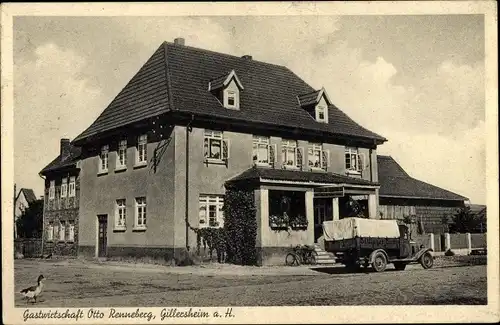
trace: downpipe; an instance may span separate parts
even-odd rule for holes
[[[190,250],[189,241],[189,157],[190,141],[189,143],[190,135],[191,131],[192,133],[192,128],[191,124],[194,120],[194,115],[192,114],[189,122],[186,127],[186,131],[185,164],[185,169],[186,167],[185,176],[185,231],[186,249],[189,253]]]

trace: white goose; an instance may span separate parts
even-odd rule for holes
[[[35,303],[37,298],[40,294],[43,288],[44,282],[45,279],[43,275],[38,276],[38,285],[36,286],[32,286],[28,288],[21,290],[20,293],[25,297],[23,298],[27,299],[27,304],[31,298],[32,299],[33,299]]]

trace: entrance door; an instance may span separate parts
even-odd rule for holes
[[[98,236],[97,240],[98,252],[98,257],[106,257],[107,251],[106,253],[107,245],[107,215],[101,215],[99,216],[98,217]]]
[[[326,220],[327,212],[327,207],[324,201],[318,199],[316,203],[315,201],[314,208],[314,221],[315,219],[314,232],[315,242],[317,242],[318,238],[322,236],[323,232],[322,223]]]

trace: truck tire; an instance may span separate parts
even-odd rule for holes
[[[420,261],[420,263],[424,269],[428,269],[432,267],[433,265],[433,260],[434,260],[432,255],[430,252],[426,252],[421,256]]]
[[[387,259],[384,253],[380,252],[377,252],[373,258],[372,266],[373,268],[376,272],[382,272],[386,269],[387,263]]]
[[[407,264],[403,262],[394,262],[394,266],[396,270],[401,271],[405,270]]]

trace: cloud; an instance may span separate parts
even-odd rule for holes
[[[24,187],[30,187],[38,189],[37,194],[41,194],[41,183],[39,177],[33,177],[47,164],[59,154],[59,139],[63,137],[73,138],[93,121],[97,116],[99,112],[96,108],[102,107],[99,90],[90,86],[87,80],[78,77],[85,68],[87,60],[70,50],[62,48],[53,43],[48,43],[34,49],[35,59],[17,62],[14,68],[14,100],[15,108],[14,112],[15,160],[15,180]]]
[[[409,173],[420,179],[451,190],[468,197],[473,201],[484,203],[486,198],[485,177],[484,70],[482,63],[466,65],[447,60],[437,66],[423,71],[420,77],[407,79],[405,84],[398,84],[394,81],[399,69],[379,55],[374,61],[364,61],[362,49],[350,48],[347,42],[340,42],[336,44],[330,44],[328,49],[311,61],[317,66],[297,67],[301,71],[300,75],[311,81],[316,88],[324,86],[335,104],[360,124],[388,138],[388,142],[379,147],[379,152],[394,156]]]

